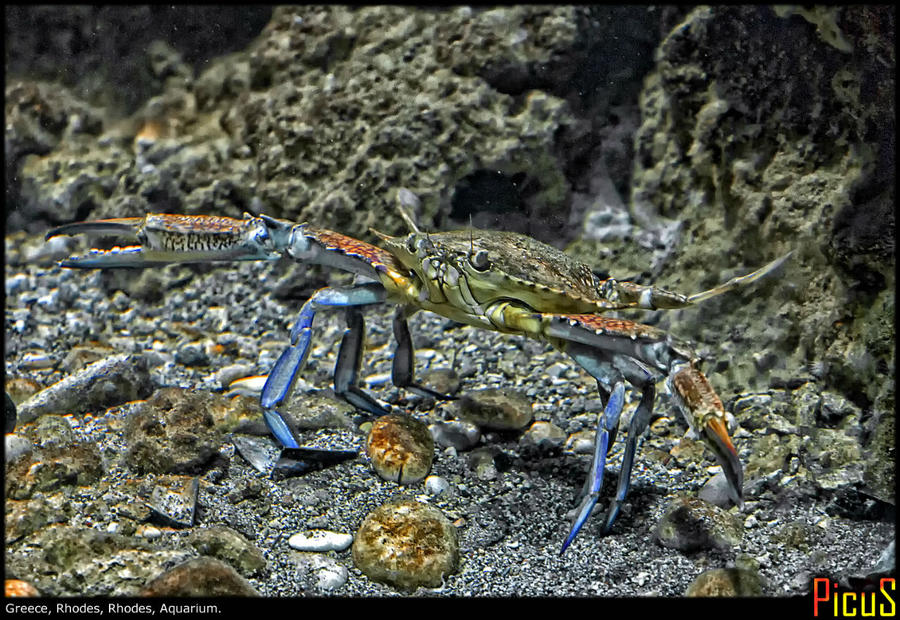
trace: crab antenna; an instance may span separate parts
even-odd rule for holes
[[[411,191],[405,188],[399,188],[397,195],[399,212],[406,224],[414,233],[421,233],[415,222],[414,215],[420,204],[419,198]]]

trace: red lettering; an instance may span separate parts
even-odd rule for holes
[[[821,602],[827,602],[830,597],[830,593],[829,582],[827,578],[814,578],[813,585],[814,616],[818,618],[818,604]],[[820,597],[820,584],[824,584],[824,598]]]

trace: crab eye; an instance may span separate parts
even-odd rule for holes
[[[416,252],[416,236],[414,233],[410,233],[407,237],[405,243],[407,251],[413,254],[417,253]]]
[[[469,261],[473,268],[479,271],[484,271],[488,269],[490,265],[486,250],[482,249],[474,253],[469,255]]]
[[[430,253],[434,250],[434,245],[429,238],[422,237],[417,240],[416,245],[416,252],[417,256],[422,257]]]

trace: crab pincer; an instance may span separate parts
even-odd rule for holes
[[[60,266],[75,268],[102,268],[155,266],[159,264],[243,260],[273,260],[280,257],[275,243],[270,240],[270,226],[261,218],[247,216],[243,219],[218,216],[162,214],[150,214],[143,217],[118,218],[71,223],[54,228],[45,235],[47,239],[60,235],[73,235],[83,233],[105,235],[126,235],[136,240],[138,244],[122,247],[116,246],[109,250],[91,249],[84,255],[70,257],[60,262]]]

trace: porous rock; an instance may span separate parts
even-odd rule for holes
[[[397,500],[383,505],[371,512],[364,520],[355,537],[352,549],[353,563],[372,580],[382,582],[406,590],[413,590],[419,586],[438,587],[445,577],[456,571],[459,560],[459,549],[456,529],[437,508],[412,500]]]

